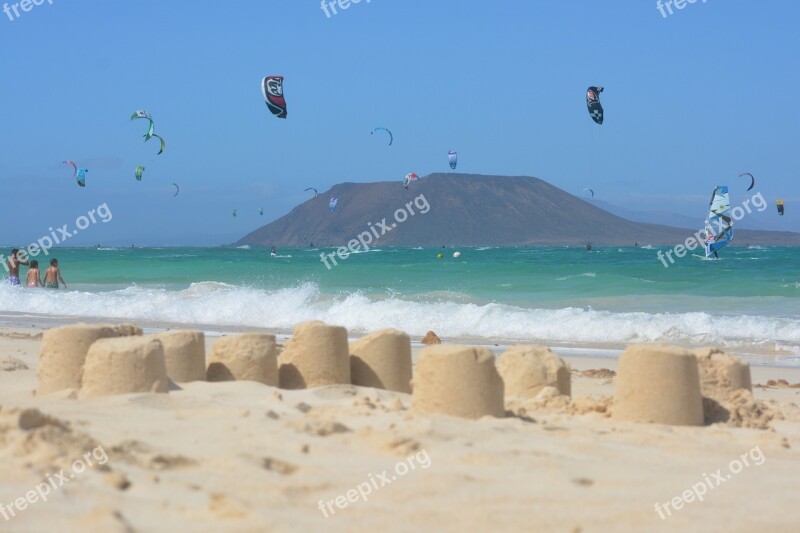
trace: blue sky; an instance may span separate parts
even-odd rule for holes
[[[280,216],[307,197],[306,186],[325,190],[337,182],[399,180],[409,171],[425,174],[447,170],[447,150],[459,150],[459,172],[537,176],[579,196],[584,187],[593,187],[599,199],[634,209],[696,214],[700,226],[714,184],[729,184],[734,204],[745,199],[745,170],[753,173],[770,206],[757,225],[794,231],[800,221],[800,186],[796,177],[798,136],[796,94],[800,54],[795,29],[800,3],[745,0],[700,0],[664,19],[651,0],[583,1],[365,0],[327,18],[317,0],[169,1],[48,0],[12,21],[0,12],[0,53],[2,128],[0,242],[22,244],[106,202],[115,218],[83,232],[72,243],[219,244],[231,241]],[[259,83],[267,73],[284,75],[289,120],[277,120],[265,109]],[[133,110],[148,109],[167,143],[166,154],[155,156],[154,142],[142,144],[143,124],[128,121]],[[605,125],[596,126],[586,113],[584,92],[588,85],[604,85]],[[71,182],[64,159],[72,159],[89,169],[85,190]],[[369,132],[378,125],[392,129],[396,140],[391,148]],[[788,215],[776,217],[774,199],[784,198]],[[137,163],[147,167],[142,183],[133,178]],[[179,183],[183,192],[173,199],[171,182]]]

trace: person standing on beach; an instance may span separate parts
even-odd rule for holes
[[[18,257],[20,250],[15,248],[11,250],[11,254],[7,261],[7,265],[9,273],[8,283],[13,286],[20,286],[19,269],[20,265],[26,266],[30,265],[27,261],[23,261]]]
[[[53,258],[50,262],[50,266],[47,270],[45,274],[45,287],[50,288],[59,289],[59,279],[63,285],[66,290],[67,286],[61,275],[57,259]]]

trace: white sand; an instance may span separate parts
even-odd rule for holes
[[[703,427],[679,427],[618,421],[596,411],[613,392],[612,379],[583,377],[581,371],[616,368],[615,360],[566,357],[573,370],[571,408],[528,409],[522,417],[467,419],[412,414],[408,394],[339,385],[307,390],[281,390],[255,382],[189,383],[166,394],[135,394],[78,400],[68,390],[42,397],[34,396],[40,331],[16,327],[0,329],[0,502],[4,507],[36,486],[46,474],[56,472],[99,444],[107,454],[107,464],[93,466],[7,522],[0,513],[0,531],[29,532],[60,530],[107,531],[204,531],[478,531],[791,531],[800,523],[800,510],[795,502],[800,469],[800,388],[761,388],[769,379],[800,383],[800,369],[752,367],[754,394],[772,414],[781,413],[784,420],[771,420],[768,431],[716,425]],[[766,459],[760,466],[751,465],[663,521],[655,511],[655,502],[664,504],[718,470],[727,476],[729,463],[757,447]],[[320,501],[346,501],[346,492],[379,476],[385,469],[389,483],[347,507],[326,518],[318,507]],[[401,476],[394,473],[395,464],[416,453],[416,468]],[[20,408],[37,408],[45,417],[31,410],[21,416]]]

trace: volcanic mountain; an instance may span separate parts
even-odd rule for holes
[[[585,244],[630,246],[634,244],[671,245],[681,243],[693,233],[689,230],[659,225],[633,222],[614,215],[537,178],[435,173],[412,183],[406,190],[399,181],[367,183],[342,183],[294,208],[290,213],[252,232],[239,241],[237,245],[274,246],[344,245],[372,227],[380,235],[377,244],[395,246],[430,246],[446,244],[456,246],[577,245]],[[800,245],[800,234],[788,232],[745,231],[736,232],[736,242],[766,245]],[[329,199],[334,196],[338,197],[338,206],[333,214],[329,209]]]

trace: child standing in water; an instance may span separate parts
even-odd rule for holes
[[[29,287],[37,287],[44,286],[41,280],[41,277],[38,262],[37,260],[32,260],[26,277],[26,285]]]
[[[63,285],[66,290],[67,285],[63,279],[60,272],[57,259],[53,258],[50,262],[50,266],[47,270],[45,274],[45,287],[50,288],[59,289],[59,279]]]

